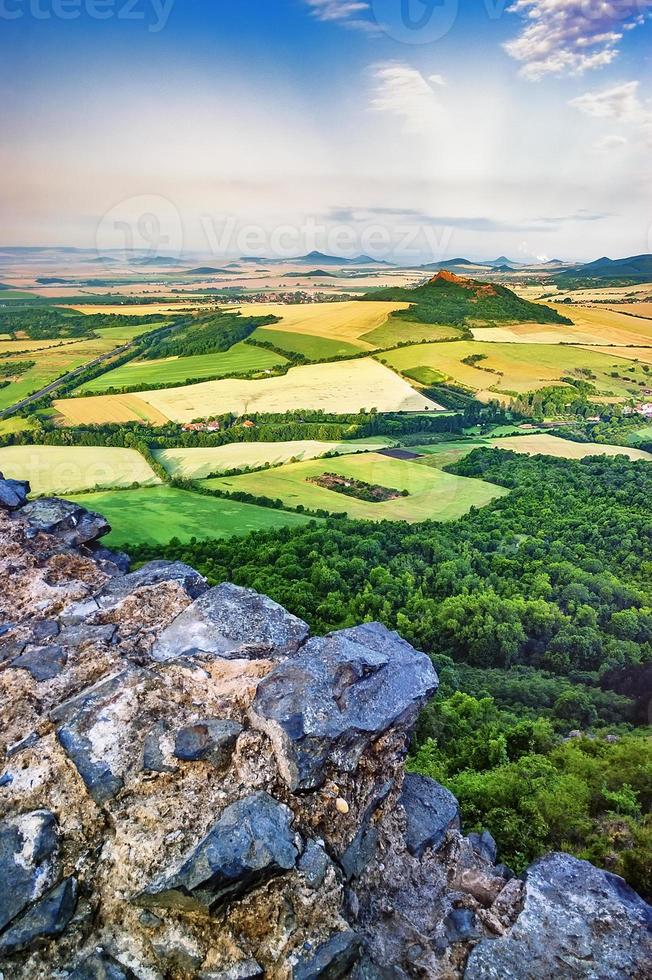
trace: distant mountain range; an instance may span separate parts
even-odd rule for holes
[[[329,255],[318,251],[313,251],[301,256],[286,258],[268,258],[253,256],[242,256],[240,262],[244,264],[285,265],[306,265],[319,268],[323,266],[391,266],[392,263],[375,259],[367,255],[360,255],[350,258]]]
[[[579,280],[585,280],[589,282],[634,284],[652,282],[652,254],[645,253],[638,255],[614,260],[607,257],[602,257],[592,262],[569,268],[559,274],[555,279],[560,283]]]

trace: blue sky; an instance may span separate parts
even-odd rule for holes
[[[110,245],[115,223],[137,225],[144,208],[154,213],[172,244],[203,253],[271,252],[293,254],[315,247],[351,254],[359,250],[390,258],[445,258],[453,255],[587,258],[652,250],[652,2],[614,0],[614,5],[568,0],[459,0],[357,0],[252,0],[233,3],[193,0],[0,0],[0,78],[3,92],[0,203],[5,244]]]

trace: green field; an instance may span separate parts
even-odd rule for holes
[[[160,450],[155,453],[158,460],[172,476],[188,479],[203,479],[212,474],[239,469],[263,467],[267,464],[275,465],[295,460],[313,459],[329,453],[348,454],[382,448],[391,442],[383,437],[371,437],[366,439],[337,442],[309,440],[278,442],[240,442],[212,448],[180,448]]]
[[[278,468],[230,477],[223,477],[205,481],[205,486],[231,492],[240,491],[281,500],[287,505],[295,507],[299,505],[312,509],[322,509],[334,513],[345,513],[354,519],[419,521],[453,519],[467,512],[471,506],[481,506],[506,493],[504,489],[479,480],[463,478],[411,461],[396,460],[374,453],[288,464]],[[369,503],[307,482],[307,478],[319,476],[326,471],[389,488],[408,491],[409,495],[380,503]]]
[[[441,469],[448,465],[456,462],[478,447],[487,444],[482,440],[466,441],[460,440],[426,445],[406,447],[409,451],[422,454],[424,458],[419,461],[422,465]]]
[[[410,378],[428,384],[444,377],[476,391],[485,401],[493,394],[519,394],[556,384],[564,377],[590,382],[595,388],[597,394],[622,399],[640,396],[641,387],[650,383],[641,366],[614,354],[599,353],[592,350],[563,345],[500,343],[461,342],[408,346],[381,355],[384,361]],[[464,363],[471,355],[482,355],[483,359],[475,365]],[[619,377],[612,377],[614,371]]]
[[[632,443],[636,443],[646,441],[652,441],[652,425],[648,425],[629,433],[629,439]]]
[[[386,323],[363,335],[361,339],[374,346],[383,349],[392,347],[400,343],[409,342],[435,341],[460,338],[463,334],[452,325],[442,325],[414,322],[398,318],[390,317]]]
[[[274,529],[285,526],[294,527],[306,523],[308,519],[298,514],[200,495],[164,486],[147,489],[129,490],[77,495],[73,499],[81,505],[106,517],[114,530],[102,542],[108,546],[128,548],[139,544],[166,545],[173,537],[184,543],[194,537],[201,539],[215,539],[246,535],[252,531]]]
[[[317,361],[333,357],[357,355],[362,348],[344,340],[327,338],[305,334],[299,334],[290,332],[265,328],[258,328],[251,339],[267,342],[282,350],[301,354],[311,361]]]
[[[91,381],[78,390],[90,394],[101,394],[112,388],[127,389],[143,385],[171,385],[182,384],[189,380],[221,377],[271,369],[288,362],[279,355],[243,342],[234,345],[228,352],[144,361],[132,361]]]
[[[28,480],[34,494],[59,494],[76,492],[101,487],[113,488],[128,487],[135,483],[147,486],[153,486],[161,482],[143,457],[135,450],[121,448],[29,445],[0,448],[0,471],[15,479]]]

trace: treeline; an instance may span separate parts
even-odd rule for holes
[[[237,311],[217,311],[209,314],[201,315],[191,320],[173,334],[149,343],[140,356],[144,359],[157,359],[169,357],[184,357],[228,351],[233,345],[248,338],[257,328],[279,322],[279,318],[272,315],[266,315],[254,317],[244,317]]]
[[[17,333],[26,334],[31,340],[93,337],[95,328],[107,327],[132,326],[140,323],[144,324],[161,321],[160,315],[149,315],[137,318],[115,314],[79,314],[69,310],[46,306],[30,307],[2,311],[2,332],[9,333],[15,340]]]

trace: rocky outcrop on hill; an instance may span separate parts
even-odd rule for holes
[[[124,558],[97,544],[108,528],[103,518],[62,500],[26,501],[26,488],[0,479],[0,972],[6,980],[127,980],[241,980],[263,976],[281,980],[414,978],[639,977],[650,975],[650,909],[622,880],[566,855],[550,855],[531,867],[523,881],[496,862],[495,844],[488,833],[463,836],[455,797],[430,779],[404,773],[404,758],[418,710],[438,687],[431,660],[378,623],[311,638],[307,625],[264,596],[227,584],[211,589],[197,572],[181,563],[153,562],[131,573]]]

